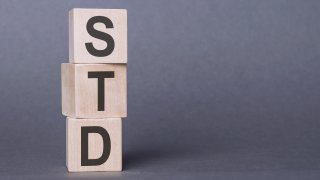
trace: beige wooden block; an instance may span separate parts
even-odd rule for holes
[[[126,64],[75,64],[65,63],[61,65],[62,87],[62,113],[67,116],[77,118],[98,118],[121,117],[127,117],[127,89]]]
[[[69,13],[69,62],[74,63],[127,63],[127,10],[123,9],[72,9]]]
[[[68,117],[66,127],[67,132],[66,151],[66,161],[67,167],[70,172],[89,171],[122,171],[122,122],[121,118],[92,119],[76,119]]]

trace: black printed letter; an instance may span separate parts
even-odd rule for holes
[[[104,101],[105,97],[104,90],[105,85],[104,84],[104,79],[107,78],[114,78],[114,71],[97,71],[95,72],[88,72],[88,78],[97,78],[98,80],[98,111],[103,111],[105,110]]]
[[[114,39],[108,34],[94,29],[94,24],[98,23],[102,23],[104,24],[106,28],[113,28],[113,24],[111,20],[109,18],[102,16],[96,16],[89,19],[86,26],[88,32],[91,36],[101,40],[103,40],[107,43],[107,47],[106,48],[102,50],[98,50],[93,46],[92,42],[88,43],[85,43],[86,48],[89,53],[94,56],[100,57],[104,57],[110,55],[113,51],[115,46],[114,41]]]
[[[111,148],[111,142],[109,134],[104,128],[97,126],[91,126],[87,127],[81,127],[81,166],[95,166],[100,165],[106,162],[109,157]],[[101,135],[103,140],[103,152],[100,158],[96,159],[89,159],[88,152],[88,137],[89,133],[96,133]]]

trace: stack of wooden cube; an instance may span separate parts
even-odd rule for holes
[[[123,9],[74,9],[69,12],[69,63],[61,64],[62,88],[62,113],[67,116],[66,125],[66,163],[67,167],[70,172],[86,171],[122,171],[122,118],[127,117],[127,71],[126,67],[127,61],[127,11]]]

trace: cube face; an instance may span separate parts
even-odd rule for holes
[[[127,63],[127,11],[124,9],[74,9],[69,12],[69,62],[74,63]]]
[[[66,157],[67,167],[70,172],[89,171],[122,171],[122,125],[121,118],[92,119],[74,119],[68,117],[67,120],[66,131],[67,129],[66,150]]]
[[[127,86],[126,65],[118,64],[66,64],[68,63],[62,65],[62,111],[64,115],[76,118],[98,118],[121,117],[127,117]]]

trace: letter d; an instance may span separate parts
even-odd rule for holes
[[[106,162],[109,157],[111,148],[111,142],[109,134],[104,128],[97,126],[89,126],[85,127],[81,127],[81,166],[95,166],[100,165]],[[88,137],[89,133],[96,133],[101,135],[103,140],[103,152],[101,156],[97,159],[89,159],[88,154],[88,148],[89,150],[88,143]]]

